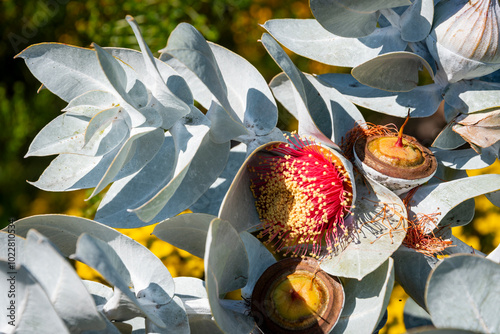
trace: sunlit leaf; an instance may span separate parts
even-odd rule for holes
[[[378,56],[366,62],[359,65],[352,69],[352,76],[361,83],[371,87],[394,92],[407,92],[418,86],[418,72],[425,67],[433,78],[433,73],[432,69],[425,59],[411,52],[402,51],[388,53]]]
[[[101,329],[105,328],[105,323],[102,319],[91,296],[86,289],[81,280],[71,266],[61,255],[49,240],[35,230],[32,230],[27,233],[26,241],[24,245],[24,258],[22,263],[35,278],[44,289],[56,311],[70,331],[75,331],[97,329]]]
[[[158,237],[158,238],[201,258],[205,258],[205,244],[210,223],[216,216],[206,214],[194,213],[187,213],[170,218],[161,222],[156,225],[152,234]]]
[[[332,332],[347,333],[372,333],[384,314],[390,298],[394,282],[394,266],[393,261],[390,257],[374,271],[361,280],[351,278],[342,280],[345,293],[345,304],[338,322]]]
[[[242,288],[241,293],[242,297],[247,299],[251,298],[252,293],[256,283],[265,270],[276,262],[276,260],[273,255],[264,245],[264,244],[248,232],[243,232],[239,234],[245,246],[245,249],[248,257],[249,265],[248,281],[244,288]]]
[[[244,332],[249,333],[255,325],[252,318],[225,308],[221,305],[220,296],[226,293],[243,287],[247,283],[248,275],[248,260],[244,245],[237,232],[228,222],[218,219],[214,219],[209,228],[205,253],[205,278],[208,296],[212,313],[218,326],[225,332],[232,333]]]
[[[442,218],[451,210],[458,205],[468,199],[500,189],[500,175],[496,174],[474,176],[452,181],[445,182],[438,184],[426,185],[419,187],[412,197],[409,203],[412,214],[434,215],[438,227],[440,227]],[[435,226],[428,226],[431,231]],[[444,223],[448,223],[446,220]]]
[[[354,67],[379,55],[384,53],[405,50],[407,43],[401,39],[399,30],[393,27],[388,27],[376,29],[366,37],[357,38],[348,38],[337,36],[326,30],[316,20],[308,19],[301,20],[297,19],[277,19],[273,20],[268,20],[263,26],[276,40],[292,51],[302,56],[333,66]]]
[[[407,0],[392,0],[388,1],[382,0],[369,1],[365,0],[350,1],[340,0],[311,0],[310,5],[311,11],[320,24],[329,31],[337,35],[345,37],[360,37],[367,36],[375,30],[379,14],[377,10],[388,8],[408,5],[412,4]]]
[[[470,255],[456,255],[446,258],[434,268],[428,281],[426,292],[426,303],[434,325],[439,328],[456,328],[486,333],[495,333],[500,331],[500,319],[498,315],[498,297],[500,293],[500,287],[497,283],[500,279],[500,264],[478,256]],[[449,305],[461,305],[451,309]]]
[[[307,79],[303,73],[299,71],[281,47],[268,33],[262,35],[261,41],[268,52],[284,72],[292,83],[294,87],[297,91],[300,98],[296,103],[302,103],[305,107],[308,113],[299,113],[299,134],[312,135],[324,143],[333,144],[330,138],[332,138],[332,120],[326,105],[316,89]],[[297,108],[298,111],[304,110],[302,106]]]
[[[390,92],[364,85],[359,82],[352,76],[348,74],[342,74],[330,73],[318,76],[318,79],[335,88],[354,104],[382,113],[398,117],[406,117],[410,108],[410,117],[426,117],[435,113],[439,106],[442,100],[441,87],[436,84],[432,84],[423,86],[418,86],[408,92]]]
[[[37,281],[36,282],[24,266],[20,266],[16,271],[14,286],[17,295],[15,299],[8,298],[6,289],[5,297],[0,299],[0,306],[5,314],[0,319],[0,330],[5,333],[32,333],[51,334],[55,332],[63,334],[70,333],[64,322],[57,313],[46,292]],[[0,259],[0,279],[4,282],[10,283],[11,277],[9,265],[6,261]],[[16,308],[11,317],[11,313],[9,309],[12,299],[16,303],[14,307]],[[50,324],[50,326],[40,326],[40,324]]]
[[[434,0],[415,0],[406,10],[401,16],[400,22],[401,26],[401,36],[405,41],[412,42],[417,42],[425,39],[430,32],[432,27],[434,11]]]
[[[396,251],[401,244],[406,234],[404,217],[406,217],[406,211],[399,197],[384,187],[372,181],[365,182],[358,177],[356,181],[356,194],[355,209],[353,210],[354,224],[354,229],[360,229],[359,232],[353,231],[353,239],[346,248],[331,258],[322,261],[321,268],[332,275],[351,278],[362,279],[381,265]]]

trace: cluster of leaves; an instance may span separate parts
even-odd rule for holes
[[[58,155],[34,185],[54,192],[94,187],[92,197],[111,184],[93,221],[64,216],[39,216],[16,221],[16,233],[27,239],[15,239],[30,255],[21,255],[19,271],[30,277],[23,288],[50,294],[55,282],[35,259],[38,251],[49,261],[61,261],[55,247],[65,254],[98,270],[114,289],[88,287],[96,303],[90,304],[93,331],[123,326],[155,333],[176,325],[179,331],[205,332],[213,328],[231,333],[250,333],[257,325],[244,302],[232,302],[224,299],[225,294],[241,288],[243,298],[249,298],[259,275],[276,260],[259,241],[247,233],[261,226],[249,185],[249,168],[274,142],[283,140],[282,132],[277,126],[277,99],[298,121],[299,135],[311,137],[340,156],[339,145],[352,128],[366,122],[357,105],[394,116],[428,117],[444,102],[448,125],[432,145],[439,165],[436,177],[416,190],[408,201],[357,170],[345,159],[341,159],[354,184],[352,222],[357,232],[341,251],[320,261],[323,270],[342,279],[347,300],[335,331],[372,333],[382,321],[395,278],[442,332],[451,327],[473,332],[494,332],[500,330],[494,307],[498,302],[498,248],[486,259],[451,235],[451,227],[470,223],[474,212],[473,197],[486,193],[495,205],[500,205],[500,175],[467,176],[464,170],[484,167],[496,161],[499,153],[497,84],[493,72],[500,67],[494,56],[478,61],[474,55],[459,55],[459,61],[438,32],[443,16],[450,17],[460,9],[443,0],[435,6],[432,0],[357,1],[347,5],[340,0],[310,2],[314,20],[271,20],[265,23],[261,43],[283,71],[268,83],[248,61],[216,44],[207,42],[191,24],[178,24],[158,59],[153,57],[133,17],[126,17],[142,51],[95,46],[91,50],[58,44],[34,44],[19,55],[44,86],[68,103],[63,113],[47,125],[32,142],[28,155]],[[162,219],[153,232],[160,238],[205,260],[205,282],[180,279],[176,283],[158,260],[110,227],[132,228],[147,225]],[[424,216],[432,218],[423,231],[453,241],[444,254],[456,254],[441,260],[402,245],[409,222]],[[353,67],[351,74],[309,75],[298,69],[278,42],[294,52],[331,65]],[[63,308],[54,299],[47,302],[56,306],[53,315],[65,330],[87,330],[79,325],[80,313]],[[425,67],[436,81],[426,86],[417,86],[419,68]],[[448,306],[465,293],[472,297],[460,305],[460,313]],[[30,326],[31,310],[27,307],[19,326]],[[75,280],[71,282],[81,299],[90,298]],[[194,213],[175,216],[189,207]],[[133,321],[137,316],[147,319],[139,324]],[[151,266],[143,262],[143,258],[151,258]]]

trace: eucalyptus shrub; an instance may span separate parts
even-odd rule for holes
[[[272,331],[294,332],[307,317],[309,332],[375,333],[384,325],[385,311],[396,279],[411,297],[405,309],[406,328],[427,325],[433,326],[412,329],[410,333],[499,333],[500,271],[499,247],[486,256],[453,236],[450,228],[467,224],[474,218],[474,197],[483,194],[500,207],[500,176],[493,174],[468,177],[464,170],[486,167],[498,159],[500,144],[498,54],[500,9],[497,1],[395,0],[366,1],[310,0],[314,20],[282,19],[265,22],[261,43],[283,72],[267,83],[249,62],[227,49],[207,41],[193,26],[182,22],[171,34],[157,59],[148,48],[133,17],[126,17],[141,49],[106,48],[95,44],[89,49],[49,42],[30,46],[18,55],[44,87],[68,103],[62,113],[40,131],[29,148],[28,156],[57,155],[33,186],[52,192],[94,188],[91,197],[107,189],[93,220],[63,215],[43,215],[24,218],[10,224],[1,234],[1,281],[10,285],[1,307],[8,314],[0,319],[1,332],[164,333],[260,333],[271,322]],[[256,293],[270,276],[266,273],[288,257],[317,258],[315,272],[325,273],[340,283],[339,315],[325,328],[314,317],[330,299],[276,280],[262,300],[256,300]],[[140,227],[159,222],[152,233],[161,239],[204,259],[205,278],[172,277],[159,259],[141,245],[113,229]],[[428,151],[394,126],[367,124],[358,107],[398,117],[416,118],[430,116],[443,104],[447,123]],[[351,74],[309,75],[298,70],[279,43],[298,54],[329,65],[352,67]],[[66,258],[87,264],[102,274],[109,286],[79,279]],[[276,127],[278,116],[277,101],[298,120],[298,134],[288,134]],[[406,175],[425,161],[434,161],[425,177]],[[419,86],[417,73],[425,68],[434,82]],[[381,168],[369,167],[365,154],[384,162]],[[227,293],[240,289],[242,300],[225,299]],[[189,208],[192,213],[177,215]]]

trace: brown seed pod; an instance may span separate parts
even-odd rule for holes
[[[360,137],[356,142],[354,146],[355,162],[358,167],[372,178],[392,190],[397,194],[402,194],[415,187],[428,181],[434,174],[437,167],[437,163],[436,159],[430,150],[422,145],[413,137],[406,135],[399,136],[395,135]]]
[[[278,262],[267,269],[259,279],[253,291],[251,303],[251,313],[259,327],[264,333],[295,333],[299,334],[322,333],[329,333],[339,319],[344,303],[344,291],[339,279],[329,275],[319,268],[319,264],[315,259],[308,257],[302,258],[287,258]]]

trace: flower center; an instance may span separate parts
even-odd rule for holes
[[[340,246],[342,237],[348,236],[348,229],[344,223],[344,218],[349,211],[353,198],[351,181],[341,160],[327,149],[315,144],[299,140],[299,143],[282,143],[275,145],[267,150],[274,155],[260,155],[258,164],[248,167],[251,174],[251,189],[256,199],[255,205],[263,225],[263,230],[259,237],[266,236],[275,243],[277,252],[288,246],[287,253],[291,252],[295,256],[304,256],[308,250],[308,246],[312,245],[311,256],[318,257],[322,247],[323,237],[326,244],[326,250],[330,253]]]
[[[297,272],[289,275],[277,285],[272,294],[271,299],[274,304],[277,318],[293,322],[297,322],[302,318],[317,314],[322,304],[325,293],[324,288],[319,282],[309,275]]]
[[[413,167],[422,164],[425,160],[420,149],[403,138],[401,147],[396,145],[398,138],[396,137],[379,137],[369,142],[367,147],[370,152],[381,161],[396,167]]]

